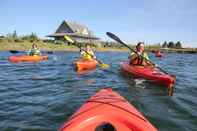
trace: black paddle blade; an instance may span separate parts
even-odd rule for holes
[[[119,37],[118,37],[114,34],[110,32],[106,32],[107,36],[108,36],[118,42],[123,43],[120,39]]]
[[[19,53],[19,51],[15,50],[10,50],[11,53]]]
[[[49,54],[53,54],[53,51],[48,51],[45,53]]]
[[[108,35],[106,36],[108,36],[121,44],[125,46],[132,51],[134,50],[130,48],[132,47],[130,47],[122,41],[121,41],[119,37],[118,37],[114,34],[110,32],[105,33]]]

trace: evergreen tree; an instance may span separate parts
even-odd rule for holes
[[[174,48],[175,46],[174,42],[170,41],[168,44],[168,48]]]
[[[17,35],[16,30],[15,30],[12,35],[12,38],[16,39],[17,37]]]
[[[33,41],[37,41],[38,39],[37,35],[36,34],[32,32],[30,36],[29,37],[30,40]]]
[[[168,47],[168,45],[166,41],[162,44],[162,48],[164,48]]]
[[[182,45],[180,41],[178,41],[175,45],[176,48],[182,48]]]

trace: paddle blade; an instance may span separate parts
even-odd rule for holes
[[[64,34],[64,38],[69,42],[71,43],[75,43],[74,42],[69,36],[65,35]]]
[[[107,36],[108,36],[118,42],[123,43],[120,39],[119,37],[118,37],[114,34],[110,32],[106,32]]]
[[[103,64],[99,64],[100,67],[104,69],[106,69],[110,67],[108,64],[107,64],[101,63]]]
[[[19,53],[19,51],[15,50],[10,50],[11,53]]]

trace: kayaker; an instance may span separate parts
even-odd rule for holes
[[[80,50],[81,58],[84,59],[96,59],[96,57],[94,53],[94,52],[90,46],[91,45],[86,45],[86,48],[84,50]]]
[[[159,50],[155,52],[155,56],[158,57],[162,57],[162,55],[160,51],[161,50]]]
[[[37,44],[33,43],[32,46],[32,50],[31,48],[28,52],[28,55],[32,56],[35,55],[41,55],[41,53],[37,46]]]
[[[130,64],[133,65],[137,65],[148,66],[152,66],[152,64],[148,61],[150,60],[147,53],[144,51],[144,42],[139,42],[136,47],[135,52],[136,50],[136,53],[134,52],[131,53],[129,57],[130,60]]]

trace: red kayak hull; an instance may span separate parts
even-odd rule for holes
[[[162,54],[158,53],[156,53],[155,56],[158,57],[162,57]]]
[[[162,54],[159,50],[155,52],[155,57],[162,57]]]
[[[58,130],[61,131],[101,131],[96,129],[101,129],[103,124],[107,123],[111,125],[115,129],[117,129],[114,131],[157,131],[157,129],[133,106],[129,103],[121,96],[110,88],[106,88],[108,89],[102,89],[97,93],[86,101],[86,103],[82,105],[78,111],[73,114],[66,123],[64,123],[62,127]],[[109,130],[112,131],[114,130]]]
[[[122,62],[121,65],[121,69],[125,72],[131,74],[136,77],[139,77],[149,80],[158,84],[164,85],[168,87],[172,86],[175,82],[175,77],[172,76],[168,74],[166,74],[160,70],[156,68],[150,67],[139,66],[135,66],[129,65],[129,62]]]
[[[47,60],[48,58],[48,56],[46,55],[39,56],[37,55],[35,56],[24,55],[20,56],[10,56],[8,59],[9,61],[14,62],[37,62],[43,60]]]
[[[77,72],[78,71],[91,70],[96,68],[98,62],[96,60],[92,59],[88,60],[84,59],[79,59],[74,62]]]

